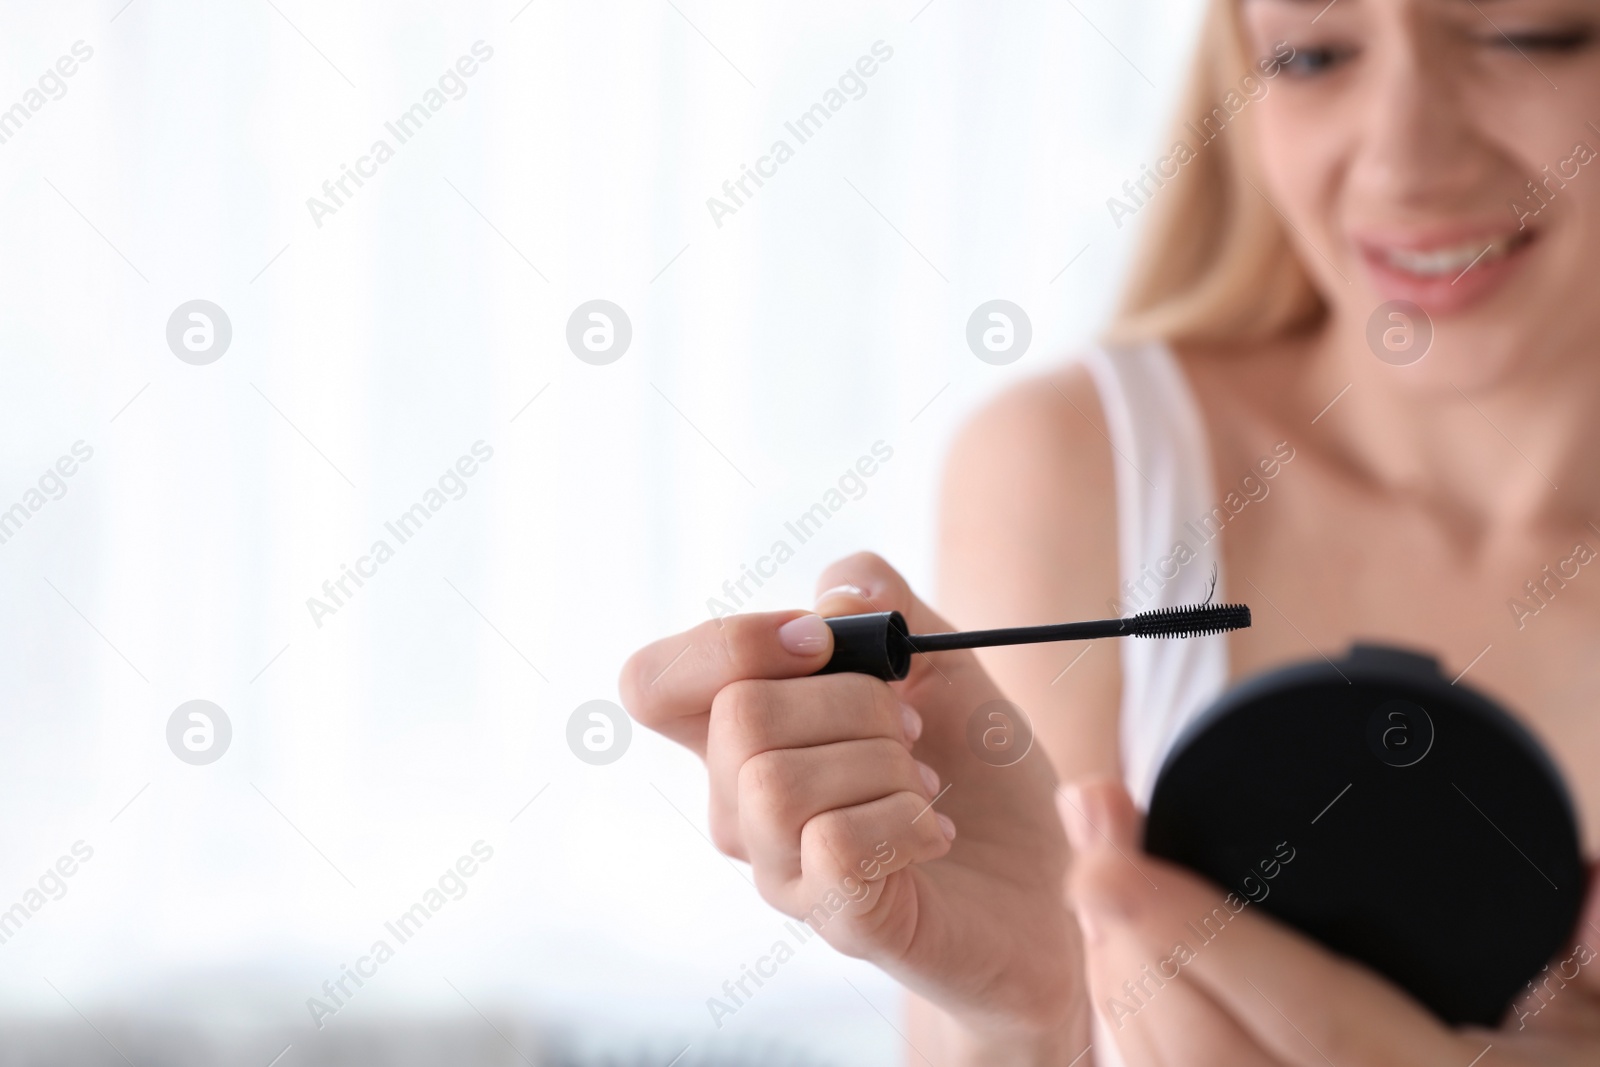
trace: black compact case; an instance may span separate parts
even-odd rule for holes
[[[1382,646],[1356,645],[1343,660],[1290,666],[1249,680],[1226,694],[1186,730],[1162,764],[1146,822],[1146,851],[1189,867],[1321,943],[1389,977],[1448,1023],[1495,1026],[1527,983],[1569,943],[1584,899],[1585,874],[1574,811],[1557,769],[1531,734],[1498,705],[1465,684],[1450,684],[1430,657]]]

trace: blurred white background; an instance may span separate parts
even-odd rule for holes
[[[400,1018],[525,1019],[592,1050],[692,1050],[682,1062],[772,1039],[832,1064],[888,1064],[907,1056],[894,983],[814,940],[719,1031],[705,1004],[781,935],[783,920],[704,839],[706,784],[697,759],[643,730],[616,763],[591,767],[567,747],[567,719],[583,701],[616,698],[617,667],[635,646],[708,617],[708,604],[879,440],[894,456],[757,594],[755,609],[807,604],[823,565],[861,547],[881,551],[927,589],[937,474],[954,428],[985,396],[1079,348],[1105,318],[1136,231],[1113,226],[1105,201],[1156,155],[1199,14],[1195,0],[766,4],[679,0],[315,4],[301,0],[7,2],[0,17],[0,109],[22,104],[0,144],[0,511],[18,503],[79,440],[94,454],[0,546],[0,709],[0,909],[11,907],[79,840],[94,854],[0,946],[0,1015],[116,1037],[128,1020],[276,1030],[258,1061],[312,1062],[331,1034]],[[305,1006],[480,839],[494,858],[319,1031]],[[168,716],[190,699],[214,700],[232,721],[232,744],[212,765],[188,766],[166,744]],[[589,299],[613,300],[631,319],[632,343],[615,363],[591,366],[566,346],[567,318]],[[993,367],[966,346],[967,317],[995,297],[1025,308],[1034,337],[1023,359]],[[216,302],[231,320],[232,344],[208,366],[180,362],[165,340],[173,309],[194,298]],[[480,440],[494,453],[409,543],[384,530]],[[893,55],[805,145],[785,129],[880,41]],[[493,53],[404,145],[386,129],[479,42]],[[319,628],[306,603],[382,537],[396,554]],[[781,138],[796,151],[720,226],[705,203]],[[315,220],[306,203],[382,137],[395,151],[335,212]],[[44,75],[79,42],[93,54],[58,82]]]

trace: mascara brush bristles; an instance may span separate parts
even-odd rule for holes
[[[1141,613],[1127,619],[1131,636],[1156,637],[1182,637],[1205,636],[1250,627],[1251,617],[1248,606],[1240,604],[1206,605],[1165,608]]]

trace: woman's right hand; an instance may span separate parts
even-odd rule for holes
[[[831,632],[817,614],[789,611],[719,618],[639,650],[621,672],[621,694],[632,717],[700,754],[710,775],[710,833],[719,850],[750,863],[761,896],[785,914],[810,921],[829,943],[846,954],[869,960],[958,1019],[991,1054],[1014,1047],[1016,1062],[1045,1061],[1029,1052],[1047,1042],[1076,1043],[1085,1022],[1078,929],[1061,901],[1067,849],[1053,800],[1055,777],[1042,751],[1034,749],[1010,766],[979,758],[982,740],[969,745],[969,722],[982,722],[973,733],[1005,728],[1003,696],[969,651],[916,656],[908,679],[891,684],[861,674],[813,675],[832,654]],[[949,629],[883,560],[866,554],[842,560],[824,573],[818,611],[829,616],[898,609],[916,634]]]

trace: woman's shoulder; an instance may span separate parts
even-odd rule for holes
[[[1088,365],[1087,352],[1058,361],[1055,365],[1000,391],[975,410],[958,435],[948,463],[952,473],[991,479],[1056,482],[1059,477],[1095,476],[1103,467],[1108,474],[1111,446],[1098,387]]]
[[[1114,457],[1094,379],[1081,359],[1067,360],[1002,390],[974,412],[954,441],[947,463],[941,504],[939,607],[957,626],[968,628],[1030,624],[1115,615],[1118,569]],[[1009,697],[1031,711],[1041,743],[1064,780],[1118,772],[1116,728],[1120,680],[1117,656],[1099,653],[1063,672],[1081,650],[1036,645],[986,651],[981,657]]]
[[[1004,389],[977,408],[955,438],[945,467],[944,510],[947,525],[970,530],[990,545],[1003,544],[1012,555],[1030,560],[1035,571],[1056,569],[1064,558],[1115,570],[1115,484],[1112,446],[1096,382],[1082,359],[1068,359]]]

